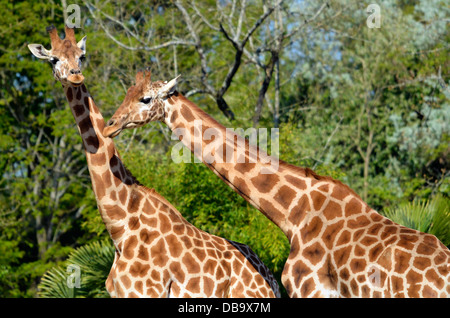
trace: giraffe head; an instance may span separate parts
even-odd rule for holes
[[[174,93],[179,76],[168,82],[159,81],[151,82],[151,74],[149,68],[144,71],[140,71],[136,74],[135,85],[129,88],[124,100],[115,113],[107,123],[103,131],[103,136],[113,138],[119,134],[124,129],[128,129],[140,127],[151,121],[164,120],[165,111],[164,108],[164,100]]]
[[[38,58],[47,60],[51,63],[55,79],[61,82],[65,86],[69,85],[78,86],[82,84],[84,80],[84,77],[81,72],[81,64],[85,56],[86,36],[84,37],[77,43],[75,38],[74,29],[65,26],[65,38],[61,39],[58,34],[56,28],[52,25],[46,29],[50,36],[51,42],[51,50],[47,50],[40,44],[29,44],[28,47],[34,56]]]

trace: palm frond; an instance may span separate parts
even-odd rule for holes
[[[415,229],[425,233],[429,233],[435,235],[444,245],[449,246],[450,244],[450,199],[441,195],[437,195],[430,200],[424,201],[415,200],[406,204],[402,204],[395,208],[390,208],[383,211],[384,215],[393,221],[409,228]]]
[[[62,265],[53,268],[43,275],[39,287],[39,296],[44,297],[70,298],[77,297],[108,297],[105,287],[105,282],[111,268],[114,257],[114,248],[108,240],[107,242],[92,242],[73,251]],[[73,279],[79,279],[79,286],[74,286]],[[76,269],[77,273],[72,272]],[[74,275],[80,275],[76,278]]]

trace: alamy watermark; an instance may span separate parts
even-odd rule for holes
[[[81,270],[79,266],[73,264],[69,264],[66,269],[66,272],[71,274],[67,277],[67,278],[66,282],[68,287],[71,288],[80,288],[81,286]]]
[[[371,29],[376,28],[381,28],[381,9],[379,5],[377,4],[371,4],[366,8],[366,12],[371,14],[367,17],[366,23],[367,27]]]
[[[172,160],[176,163],[192,163],[191,150],[194,154],[194,163],[204,162],[208,164],[235,163],[258,163],[262,174],[270,174],[278,171],[279,163],[279,128],[270,128],[270,151],[271,155],[268,155],[269,133],[267,128],[249,128],[245,130],[241,128],[233,128],[219,129],[213,127],[209,127],[204,129],[202,120],[195,120],[192,128],[175,128],[172,135],[172,140],[182,140],[173,146],[171,154]]]
[[[75,4],[71,4],[67,6],[66,11],[69,14],[66,19],[65,24],[70,28],[80,28],[81,20],[81,10],[79,5]]]

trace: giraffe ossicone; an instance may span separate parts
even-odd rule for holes
[[[101,134],[105,126],[103,117],[84,84],[84,78],[80,69],[85,51],[85,38],[79,42],[75,41],[74,30],[66,27],[66,37],[61,41],[54,27],[48,29],[51,38],[52,50],[47,50],[40,44],[29,45],[30,50],[37,57],[51,62],[55,79],[61,82],[83,142],[93,189],[100,214],[115,247],[115,258],[109,275],[106,281],[106,289],[112,297],[279,297],[280,293],[276,279],[255,253],[248,246],[209,234],[197,228],[185,220],[179,211],[153,189],[148,188],[139,183],[123,164],[111,138],[106,138]]]
[[[129,88],[124,100],[102,132],[105,137],[115,137],[124,129],[139,127],[156,120],[163,122],[174,132],[182,128],[189,136],[179,136],[184,145],[230,187],[277,225],[289,239],[291,249],[282,274],[282,282],[290,297],[450,297],[450,251],[435,236],[407,228],[395,223],[373,210],[351,189],[339,181],[318,175],[310,169],[293,166],[280,160],[276,167],[258,157],[257,162],[251,162],[251,155],[262,151],[237,134],[228,135],[224,127],[172,87],[170,96],[160,97],[159,90],[167,84],[161,81],[152,82],[148,69],[146,77],[138,73],[135,84]],[[222,149],[226,154],[239,153],[244,157],[239,160],[206,161],[203,155],[205,149]],[[197,143],[195,138],[211,128],[221,131],[220,138],[199,138]],[[202,122],[201,130],[194,123],[198,120]],[[178,81],[168,81],[173,85]]]

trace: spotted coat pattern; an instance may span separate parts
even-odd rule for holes
[[[189,135],[179,135],[181,141],[217,175],[234,190],[276,224],[285,234],[289,240],[291,249],[282,274],[282,282],[290,297],[450,297],[450,251],[435,236],[418,232],[395,223],[374,211],[349,187],[334,179],[317,175],[310,169],[297,167],[281,161],[275,168],[259,159],[255,162],[249,159],[260,151],[240,136],[227,134],[226,129],[192,102],[177,92],[164,99],[155,98],[148,108],[154,113],[165,114],[158,117],[175,133],[181,129]],[[112,117],[115,125],[104,130],[104,134],[113,130],[117,132],[128,127],[128,119],[133,118],[133,127],[141,126],[155,118],[149,118],[138,101],[144,95],[158,96],[158,90],[165,83],[151,82],[149,76],[136,81],[135,87]],[[221,154],[220,159],[235,155],[234,160],[206,162],[203,156],[205,149],[212,149]],[[209,128],[216,129],[216,139],[198,138]],[[236,160],[239,152],[244,160]],[[195,123],[201,121],[201,130]]]

